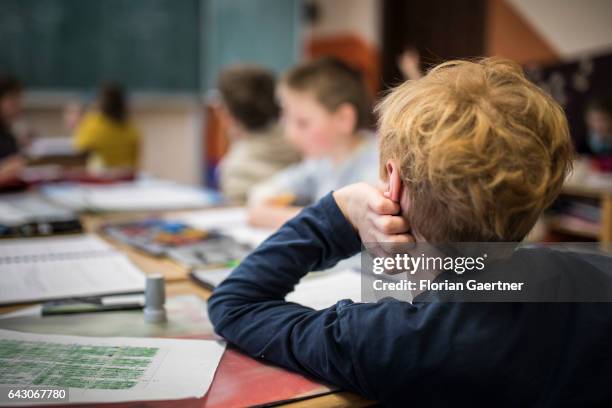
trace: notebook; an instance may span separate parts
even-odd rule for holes
[[[146,179],[130,182],[122,182],[104,185],[91,185],[75,183],[67,183],[42,187],[42,190],[46,197],[55,202],[77,211],[111,212],[132,211],[156,211],[207,207],[220,203],[220,195],[211,191],[161,180]]]
[[[75,297],[135,293],[144,292],[145,275],[131,263],[128,258],[94,235],[77,235],[79,236],[0,240],[0,301],[2,305]]]
[[[82,226],[74,212],[45,200],[37,194],[29,193],[19,193],[2,195],[0,203],[0,237],[17,237],[36,236],[66,233],[74,233],[82,231]]]

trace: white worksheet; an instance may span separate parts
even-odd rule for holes
[[[0,241],[0,304],[8,304],[74,297],[140,292],[144,290],[145,276],[126,256],[114,249],[107,243],[92,235],[79,235],[81,236],[20,239],[9,239]]]
[[[362,297],[361,292],[361,276],[359,272],[354,270],[342,270],[344,271],[324,272],[315,272],[308,275],[296,285],[295,290],[286,296],[287,301],[298,303],[312,308],[316,310],[321,310],[332,306],[339,301],[343,299],[349,299],[355,302],[360,302]]]
[[[114,337],[106,338],[33,334],[0,329],[0,365],[11,370],[0,370],[0,386],[33,386],[68,387],[69,403],[101,403],[135,401],[172,400],[203,397],[209,389],[225,348],[225,342],[212,340],[163,339]]]

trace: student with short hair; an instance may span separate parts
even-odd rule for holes
[[[612,375],[612,306],[608,303],[482,303],[402,301],[387,298],[375,303],[356,303],[343,299],[330,308],[318,311],[283,300],[307,272],[329,268],[342,259],[360,252],[361,242],[501,242],[522,240],[545,208],[556,198],[571,164],[572,150],[566,118],[558,103],[526,79],[518,65],[502,59],[484,59],[477,62],[453,61],[440,65],[419,80],[405,82],[386,97],[379,107],[381,143],[380,168],[387,187],[382,191],[361,182],[335,191],[300,213],[249,255],[214,292],[208,302],[209,315],[218,333],[250,355],[358,393],[389,406],[605,406],[612,401],[609,381]],[[609,258],[596,270],[591,255],[553,251],[543,248],[519,249],[526,265],[537,265],[545,254],[558,277],[580,274],[610,274],[612,267]]]
[[[612,96],[602,96],[591,99],[587,105],[585,116],[585,120],[588,128],[587,143],[592,154],[596,156],[612,156]]]
[[[305,205],[315,202],[330,191],[358,181],[374,181],[376,177],[377,155],[377,140],[368,129],[371,124],[371,104],[361,74],[341,61],[331,58],[324,58],[301,64],[289,70],[281,79],[278,91],[281,104],[283,122],[286,135],[304,156],[304,161],[288,168],[254,188],[249,198],[251,220],[256,226],[277,227],[296,214]]]
[[[271,177],[286,167],[299,161],[300,157],[298,152],[284,137],[282,130],[278,125],[279,110],[275,97],[276,82],[273,73],[261,67],[243,64],[231,66],[221,72],[218,82],[218,88],[220,95],[220,102],[217,106],[217,111],[227,131],[230,141],[229,151],[223,158],[219,166],[219,182],[222,193],[232,202],[242,204],[246,202],[249,192],[253,186]]]
[[[89,154],[88,167],[91,171],[96,172],[111,170],[121,170],[132,171],[137,170],[140,146],[140,133],[130,120],[128,102],[124,88],[116,83],[107,83],[102,86],[99,92],[97,109],[88,112],[80,122],[76,130],[74,138],[74,145],[77,150]]]

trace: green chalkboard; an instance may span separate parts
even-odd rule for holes
[[[0,0],[0,70],[15,73],[32,89],[67,90],[89,90],[108,80],[121,81],[133,90],[146,91],[197,92],[201,85],[201,0]]]
[[[204,0],[202,4],[203,10],[203,60],[205,64],[202,82],[205,89],[213,88],[220,70],[227,65],[244,62],[260,64],[278,73],[282,72],[297,62],[300,52],[300,28],[301,0]]]

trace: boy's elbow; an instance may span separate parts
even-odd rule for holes
[[[224,309],[226,309],[226,300],[224,295],[217,292],[218,291],[214,291],[210,297],[207,302],[208,316],[216,331],[221,322],[223,317],[225,314]]]
[[[221,335],[222,328],[231,322],[236,321],[241,314],[241,310],[243,310],[244,303],[241,298],[232,293],[227,291],[222,288],[216,288],[207,302],[208,316],[215,330],[215,332]]]

